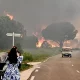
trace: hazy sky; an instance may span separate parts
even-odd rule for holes
[[[46,26],[55,22],[64,21],[69,21],[74,23],[76,27],[77,26],[79,26],[80,25],[79,22],[80,18],[79,20],[80,16],[80,0],[0,0],[0,15],[4,15],[4,11],[8,12],[14,16],[14,19],[20,22],[24,25],[28,32],[28,34],[31,34],[37,30],[40,30],[41,27],[45,25]],[[77,24],[79,25],[76,25]]]

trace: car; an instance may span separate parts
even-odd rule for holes
[[[5,63],[0,63],[0,80],[2,80],[2,78],[7,68],[7,64]]]
[[[70,48],[62,48],[62,52],[61,50],[62,54],[62,57],[70,57],[71,59],[72,55],[72,49]]]

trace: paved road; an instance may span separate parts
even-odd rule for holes
[[[43,63],[37,68],[36,69],[32,74],[28,80],[80,80],[80,51],[73,51],[72,58],[63,58],[62,59],[61,54],[53,57],[49,59],[45,62]]]

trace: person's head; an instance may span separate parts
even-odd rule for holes
[[[17,49],[17,47],[15,46],[12,47]]]
[[[15,48],[17,51],[17,47],[15,46],[12,47]]]
[[[10,63],[17,63],[17,53],[16,48],[12,48],[9,53],[8,55],[8,59]]]

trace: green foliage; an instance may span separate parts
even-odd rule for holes
[[[23,53],[23,58],[24,56],[23,61],[21,65],[20,71],[22,71],[28,69],[32,67],[32,65],[26,64],[29,62],[34,61],[32,62],[37,61],[41,61],[39,62],[43,61],[49,57],[54,55],[59,54],[59,50],[61,50],[59,48],[56,48],[52,49],[30,49],[29,52],[27,52]],[[29,53],[30,52],[32,53]]]
[[[21,71],[23,71],[28,69],[32,67],[32,65],[26,64],[21,64],[20,72]]]
[[[67,22],[62,22],[60,23],[55,23],[50,25],[45,29],[42,31],[42,34],[45,39],[49,39],[57,42],[57,44],[58,42],[60,46],[62,46],[64,41],[67,40],[73,40],[75,37],[78,31],[76,30],[75,29],[75,28],[71,23]]]
[[[28,61],[33,61],[33,58],[31,54],[27,52],[26,52],[24,53],[23,54],[23,58],[24,56],[23,61],[26,62],[24,61],[30,62]]]
[[[28,52],[26,52],[23,54],[24,58],[23,62],[24,62],[28,61],[27,62],[31,61],[29,62],[34,61],[42,61],[46,59],[51,56],[58,54],[60,49],[56,48],[52,49],[33,49],[27,50]],[[28,53],[29,51],[31,53]]]
[[[39,53],[41,54],[34,54],[33,56],[33,60],[36,61],[42,61],[48,58],[49,56],[50,58],[50,54],[47,54],[43,53],[45,54]]]

